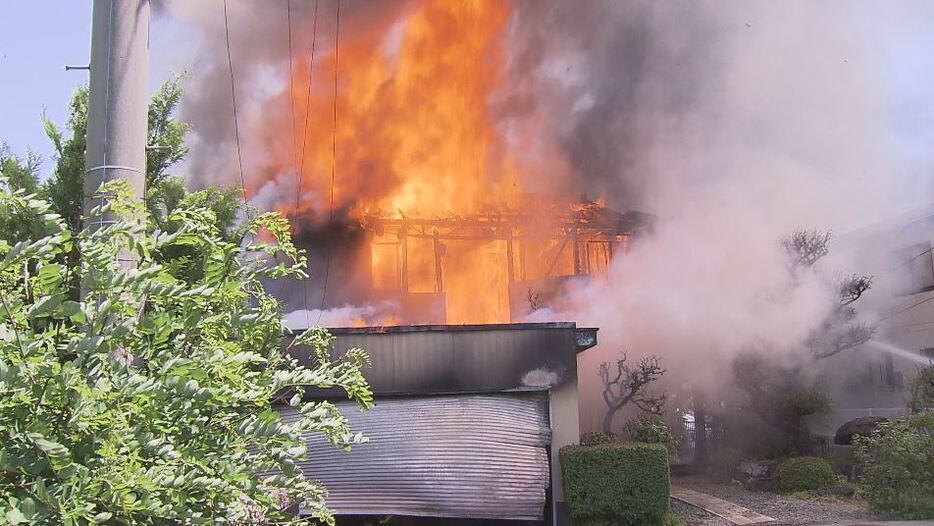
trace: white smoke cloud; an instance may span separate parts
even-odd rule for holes
[[[302,330],[310,327],[317,326],[332,328],[360,326],[364,325],[369,326],[396,325],[399,306],[392,302],[381,302],[361,306],[347,305],[340,307],[328,309],[298,309],[284,314],[285,325],[292,330]]]
[[[674,384],[724,385],[730,380],[730,358],[755,346],[791,355],[837,302],[828,280],[838,274],[863,271],[861,259],[833,258],[822,271],[793,286],[778,240],[800,227],[844,232],[903,211],[928,200],[932,179],[902,158],[889,125],[892,102],[887,75],[885,44],[917,15],[931,16],[934,7],[915,2],[896,2],[880,16],[877,2],[648,2],[623,2],[618,10],[598,2],[578,17],[590,33],[556,27],[561,18],[545,8],[542,25],[529,25],[545,33],[554,28],[559,36],[545,43],[581,60],[574,67],[597,76],[585,82],[556,79],[546,52],[536,77],[550,96],[541,107],[558,130],[584,141],[566,141],[574,169],[595,187],[607,189],[610,204],[638,207],[662,216],[653,234],[636,241],[630,254],[616,256],[607,279],[571,286],[567,304],[534,313],[528,321],[569,319],[600,328],[600,345],[578,357],[583,430],[598,428],[604,409],[597,372],[599,364],[621,356],[660,355]],[[589,46],[590,53],[569,52],[566,47]],[[643,28],[621,19],[635,16]]]

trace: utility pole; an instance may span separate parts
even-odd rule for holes
[[[148,107],[147,98],[150,0],[94,0],[93,7],[88,115],[87,122],[86,178],[84,190],[85,227],[95,229],[109,224],[114,218],[106,216],[90,218],[88,212],[102,202],[92,198],[102,183],[115,179],[127,180],[138,199],[142,199],[145,182]]]

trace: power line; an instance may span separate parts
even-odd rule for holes
[[[317,25],[319,1],[315,0],[315,7],[313,21],[313,34],[312,45],[309,62],[309,70],[307,87],[306,92],[306,104],[303,128],[302,143],[300,151],[301,157],[298,173],[298,190],[296,194],[296,209],[299,208],[303,180],[302,175],[304,173],[305,153],[307,139],[308,121],[311,103],[311,86],[313,78],[313,69],[316,45]]]
[[[893,272],[907,265],[916,259],[925,255],[933,251],[934,247],[931,247],[916,255],[904,261],[895,267],[888,270],[888,272]]]
[[[313,80],[313,70],[316,45],[318,12],[319,2],[315,0],[315,7],[313,21],[313,34],[311,51],[309,61],[309,68],[307,85],[306,89],[305,110],[302,139],[302,145],[300,151],[300,163],[296,170],[297,182],[296,187],[295,214],[296,218],[300,209],[305,158],[305,152],[307,139],[308,121],[311,103],[311,87]],[[310,328],[310,318],[308,308],[308,279],[302,280],[303,309],[305,314],[306,328]],[[293,127],[293,146],[295,136]],[[291,63],[291,52],[290,54],[290,65]]]
[[[337,0],[335,39],[335,52],[333,106],[332,137],[332,161],[330,185],[329,198],[329,223],[333,221],[334,207],[334,190],[336,178],[337,146],[337,126],[338,122],[337,105],[338,88],[339,74],[339,46],[340,12],[341,0]],[[316,325],[319,325],[327,297],[330,264],[331,262],[331,247],[328,246],[326,257],[326,263],[321,303],[320,304]]]
[[[287,6],[287,23],[289,79],[289,96],[290,116],[292,132],[292,159],[293,167],[296,171],[297,176],[300,181],[300,174],[298,174],[296,161],[297,157],[296,132],[295,124],[294,91],[292,30],[291,14],[292,12],[292,0],[286,0]]]
[[[879,320],[879,322],[886,321],[896,316],[914,308],[921,305],[934,300],[934,296],[925,299],[917,302],[894,313],[886,317]]]
[[[243,198],[246,202],[246,189],[243,168],[240,136],[234,75],[234,70],[232,62],[230,39],[228,9],[227,0],[223,0],[224,14],[224,23],[226,48],[229,70],[229,77],[234,120],[239,173]]]
[[[291,160],[298,184],[300,185],[301,175],[298,171],[297,160],[297,146],[295,110],[294,78],[293,69],[293,48],[292,25],[292,0],[286,0],[287,28],[288,64],[288,85],[289,89],[288,93],[292,139]],[[286,284],[287,278],[283,278],[277,281],[278,288],[275,297],[281,297]],[[290,222],[294,223],[297,216],[297,205],[296,209],[291,212]]]

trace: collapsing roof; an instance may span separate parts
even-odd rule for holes
[[[515,284],[573,276],[599,276],[605,273],[612,259],[627,250],[631,239],[650,229],[653,221],[652,216],[638,212],[619,213],[597,203],[586,202],[568,207],[549,206],[519,211],[511,210],[441,218],[421,218],[375,214],[365,216],[363,226],[371,235],[371,284],[376,291],[402,296],[400,302],[416,323],[461,323],[522,321],[519,314],[527,301],[525,293],[516,297],[512,290]]]

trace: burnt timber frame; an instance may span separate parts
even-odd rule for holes
[[[630,237],[639,233],[648,222],[647,215],[636,213],[620,214],[591,203],[577,210],[558,216],[551,214],[484,213],[463,217],[435,218],[386,217],[379,215],[365,215],[363,223],[364,228],[380,237],[393,233],[400,243],[400,290],[409,293],[408,254],[408,238],[431,240],[434,258],[435,293],[444,293],[442,270],[445,241],[505,241],[508,284],[527,279],[526,271],[527,252],[521,241],[560,241],[543,276],[538,277],[553,277],[553,272],[566,248],[570,244],[574,275],[590,274],[589,250],[581,251],[581,243],[602,243],[606,245],[608,261],[612,260],[615,251],[626,247]]]

